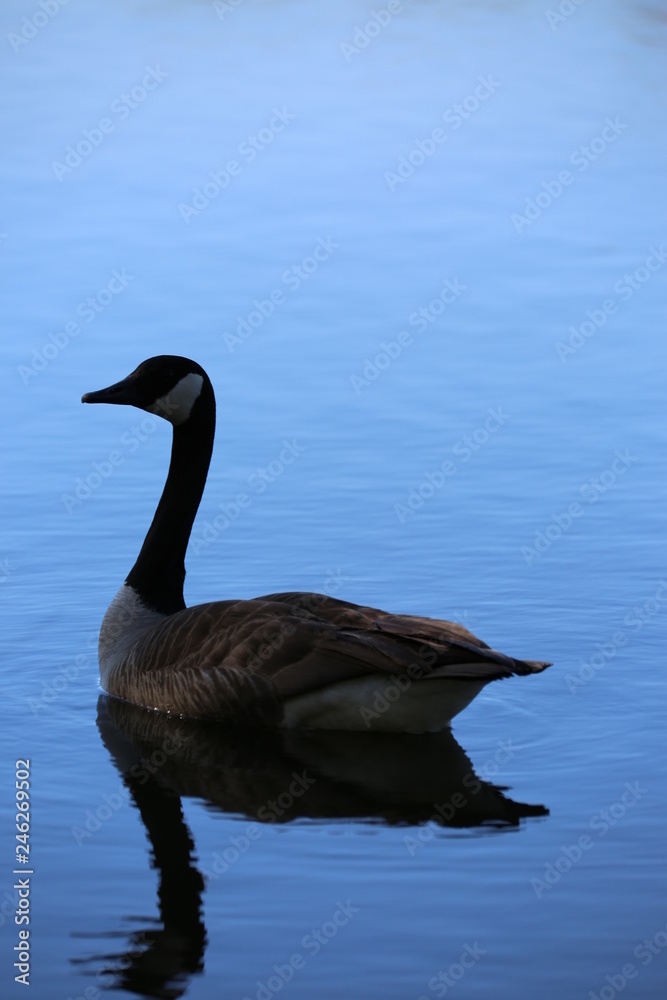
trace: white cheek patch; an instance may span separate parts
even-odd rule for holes
[[[195,373],[189,373],[177,383],[170,392],[156,400],[150,408],[151,412],[160,416],[176,426],[184,423],[189,418],[194,404],[201,392],[204,377]]]

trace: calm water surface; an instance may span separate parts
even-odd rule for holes
[[[665,366],[659,311],[665,284],[664,6],[656,2],[566,5],[417,2],[372,8],[359,2],[109,3],[34,5],[8,0],[2,8],[2,102],[9,153],[2,162],[4,485],[0,575],[4,616],[1,915],[2,996],[15,996],[14,764],[31,759],[30,996],[50,999],[129,994],[197,998],[348,997],[435,998],[657,998],[664,995],[667,954],[664,848],[664,652],[667,597],[664,536]],[[97,684],[96,639],[103,612],[136,556],[167,470],[170,429],[136,410],[80,407],[81,393],[113,382],[158,352],[192,355],[210,371],[218,396],[218,441],[188,560],[187,602],[296,589],[322,591],[392,610],[455,618],[509,654],[555,660],[546,675],[494,684],[440,737],[222,734],[106,701]]]

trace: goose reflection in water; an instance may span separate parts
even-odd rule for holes
[[[287,823],[297,819],[358,821],[388,825],[419,825],[427,822],[454,828],[516,829],[523,819],[548,815],[545,806],[517,803],[474,773],[471,762],[450,731],[421,735],[282,730],[221,731],[219,726],[159,714],[101,694],[98,704],[98,725],[102,739],[138,808],[151,845],[153,863],[159,873],[159,927],[132,933],[124,952],[92,956],[82,964],[100,966],[98,984],[105,975],[109,987],[156,998],[182,997],[192,976],[203,970],[206,933],[202,917],[203,876],[194,864],[194,840],[184,821],[180,797],[193,796],[203,800],[213,810],[245,816],[259,822]]]

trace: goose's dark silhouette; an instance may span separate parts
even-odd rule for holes
[[[389,613],[314,593],[277,593],[250,600],[217,601],[186,608],[183,596],[186,548],[207,477],[215,431],[215,399],[211,383],[203,367],[187,358],[163,355],[146,360],[121,382],[82,397],[82,402],[132,405],[165,418],[174,426],[169,472],[159,504],[137,560],[103,618],[99,644],[101,684],[108,693],[136,704],[181,716],[295,728],[402,731],[436,731],[442,729],[492,680],[541,672],[550,663],[512,658],[492,649],[459,624],[422,617]]]

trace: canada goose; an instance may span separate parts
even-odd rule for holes
[[[165,418],[174,426],[169,472],[159,504],[135,564],[105,614],[99,637],[100,678],[106,692],[142,706],[187,717],[224,719],[229,722],[329,729],[404,731],[441,731],[491,680],[540,672],[550,663],[515,659],[493,650],[459,624],[422,617],[393,614],[314,593],[280,593],[249,600],[218,601],[186,608],[183,596],[184,560],[190,532],[203,492],[212,453],[215,424],[215,400],[211,382],[202,367],[187,358],[165,355],[147,359],[123,380],[107,388],[83,395],[82,402],[132,405]]]

